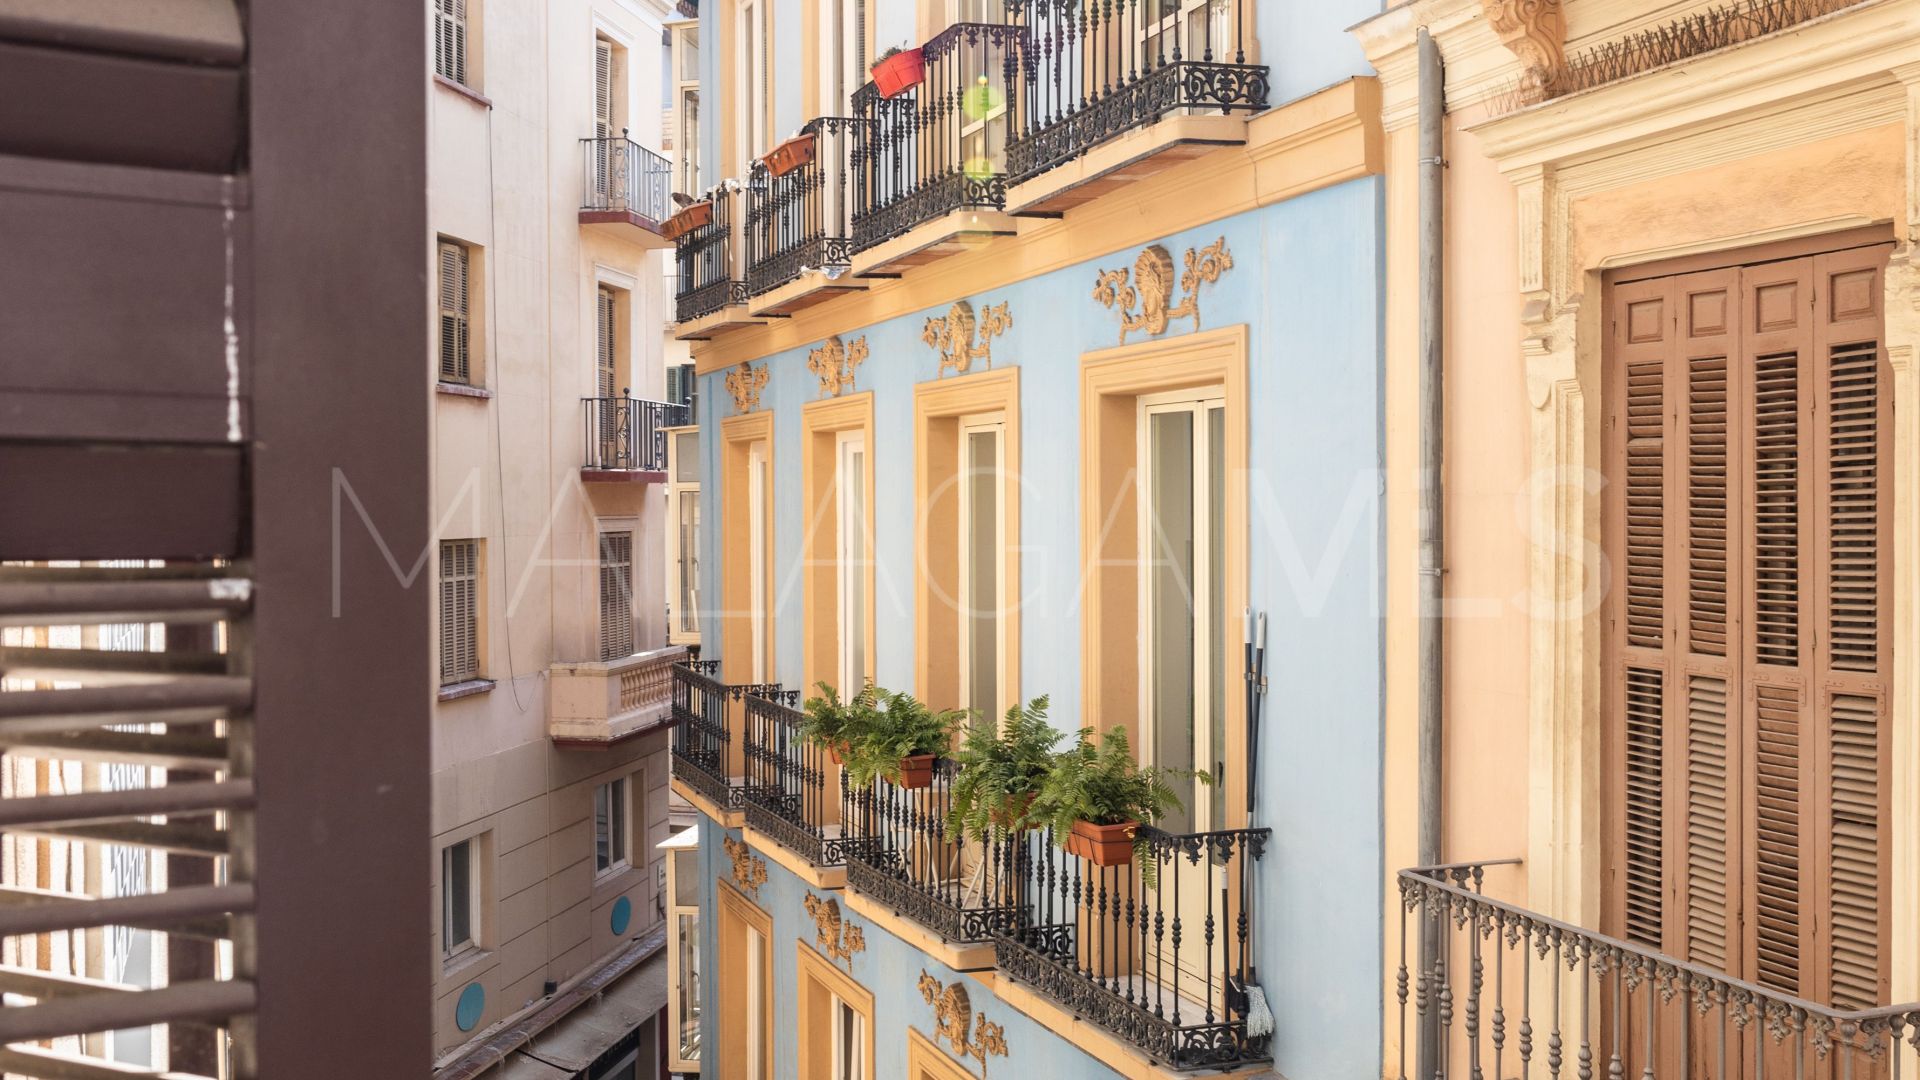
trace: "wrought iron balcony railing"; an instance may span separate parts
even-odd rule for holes
[[[1509,860],[1408,869],[1397,875],[1401,901],[1397,987],[1400,1048],[1395,1075],[1439,1078],[1525,1075],[1686,1076],[1900,1077],[1920,1051],[1920,1003],[1851,1011],[1825,1006],[1629,942],[1582,929],[1486,896],[1482,892],[1486,868],[1518,863]]]
[[[744,303],[748,297],[747,284],[736,266],[734,203],[738,197],[737,186],[722,185],[713,189],[707,196],[712,202],[712,218],[707,224],[691,230],[676,241],[676,321],[684,322],[710,314],[732,304]]]
[[[828,116],[813,119],[802,128],[802,134],[814,136],[813,160],[775,178],[763,164],[755,164],[748,187],[746,234],[748,247],[747,280],[749,293],[758,295],[797,279],[806,270],[822,270],[834,276],[845,271],[852,257],[853,180],[850,164],[857,129],[872,122],[861,118]]]
[[[1056,847],[1049,833],[1029,832],[1020,846],[1014,895],[1021,898],[1014,927],[996,937],[997,965],[1003,973],[1053,998],[1171,1068],[1230,1067],[1269,1059],[1270,1035],[1248,1032],[1250,945],[1256,929],[1249,904],[1255,862],[1262,856],[1269,829],[1235,830],[1177,835],[1144,826],[1138,832],[1133,865],[1104,867]]]
[[[1016,840],[1005,836],[984,844],[966,837],[952,842],[945,833],[957,768],[942,758],[935,763],[930,786],[909,790],[881,778],[868,789],[852,791],[841,811],[861,842],[847,847],[848,884],[952,942],[982,942],[1017,925]]]
[[[747,824],[822,869],[845,865],[848,850],[866,840],[872,825],[874,801],[870,793],[850,791],[844,776],[826,751],[802,738],[798,731],[802,715],[788,700],[755,696],[746,699],[745,798]]]
[[[671,165],[665,158],[631,140],[623,131],[621,135],[582,139],[584,188],[581,209],[592,211],[625,211],[657,223],[670,216]]]
[[[1008,183],[1018,183],[1057,166],[1125,132],[1181,111],[1198,114],[1259,111],[1268,104],[1268,68],[1248,63],[1244,30],[1251,16],[1249,0],[1211,0],[1194,8],[1161,0],[1119,0],[1104,4],[1084,4],[1079,0],[1007,0],[1007,21],[1025,29],[1027,46],[1022,55],[1019,123],[1005,147]]]
[[[686,405],[623,397],[583,398],[585,447],[584,468],[595,470],[643,471],[664,472],[667,467],[667,437],[664,429],[691,423],[690,412]]]
[[[767,697],[792,706],[799,692],[783,690],[778,684],[726,684],[719,679],[720,660],[693,660],[674,665],[672,691],[673,737],[671,750],[673,775],[721,809],[739,809],[745,807],[746,778],[742,753],[744,716],[743,702],[754,697]]]
[[[852,153],[854,250],[861,251],[906,232],[915,226],[958,209],[1001,209],[1005,204],[1007,140],[1013,126],[1020,58],[1027,29],[1006,24],[956,23],[924,44],[925,81],[894,98],[882,98],[872,83],[854,93],[855,113],[868,123],[855,128]]]

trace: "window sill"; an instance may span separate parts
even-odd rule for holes
[[[478,105],[489,109],[493,107],[489,98],[475,90],[436,72],[433,76],[433,82]]]
[[[475,945],[469,945],[453,955],[443,957],[441,977],[447,979],[468,971],[482,964],[494,955],[492,951]]]
[[[481,387],[477,387],[444,381],[436,381],[435,388],[437,393],[453,396],[483,399],[489,399],[493,396],[491,391]]]
[[[438,690],[438,700],[444,702],[491,692],[497,684],[491,679],[475,679],[462,682],[443,685]]]

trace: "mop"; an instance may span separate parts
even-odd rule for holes
[[[1260,718],[1266,690],[1265,665],[1266,616],[1263,612],[1257,618],[1249,607],[1246,612],[1245,641],[1245,676],[1247,688],[1247,829],[1254,829],[1258,775]],[[1247,1037],[1254,1038],[1271,1035],[1274,1030],[1274,1021],[1263,990],[1257,983],[1257,967],[1248,967],[1245,982],[1236,977],[1229,977],[1230,1005],[1244,1016]]]

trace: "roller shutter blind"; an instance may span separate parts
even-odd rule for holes
[[[1890,381],[1882,339],[1884,245],[1612,286],[1608,309],[1606,547],[1614,583],[1607,603],[1607,931],[1775,989],[1845,1007],[1866,1007],[1886,1000],[1889,655]]]

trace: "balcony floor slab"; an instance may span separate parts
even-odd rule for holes
[[[968,943],[949,942],[876,900],[851,887],[844,892],[846,906],[905,942],[955,971],[980,972],[991,971],[995,965],[995,948],[992,942]]]
[[[578,216],[579,224],[586,230],[634,244],[646,250],[667,250],[674,247],[674,242],[663,236],[661,223],[629,210],[599,210],[581,209]]]
[[[852,261],[852,276],[897,276],[909,268],[922,265],[981,246],[997,236],[1014,235],[1018,229],[1018,221],[1008,214],[988,209],[960,209],[923,223],[901,235],[857,254]]]
[[[814,888],[835,890],[844,888],[846,883],[846,866],[822,868],[814,866],[806,859],[785,847],[772,837],[749,826],[743,826],[743,837],[749,845]]]
[[[670,782],[672,791],[694,807],[698,811],[709,819],[728,828],[740,828],[744,821],[744,809],[728,809],[718,806],[678,777],[673,777]]]
[[[704,341],[730,330],[764,324],[768,319],[753,316],[746,304],[730,304],[709,314],[675,324],[672,330],[675,339],[685,341]]]
[[[855,279],[849,272],[837,280],[828,280],[823,273],[813,272],[752,297],[747,304],[749,313],[755,316],[786,316],[846,293],[864,291],[870,287],[869,283]]]
[[[1053,216],[1098,198],[1129,182],[1145,178],[1224,147],[1245,145],[1247,138],[1247,114],[1171,116],[1145,127],[1110,139],[1073,158],[1007,190],[1008,213]]]

